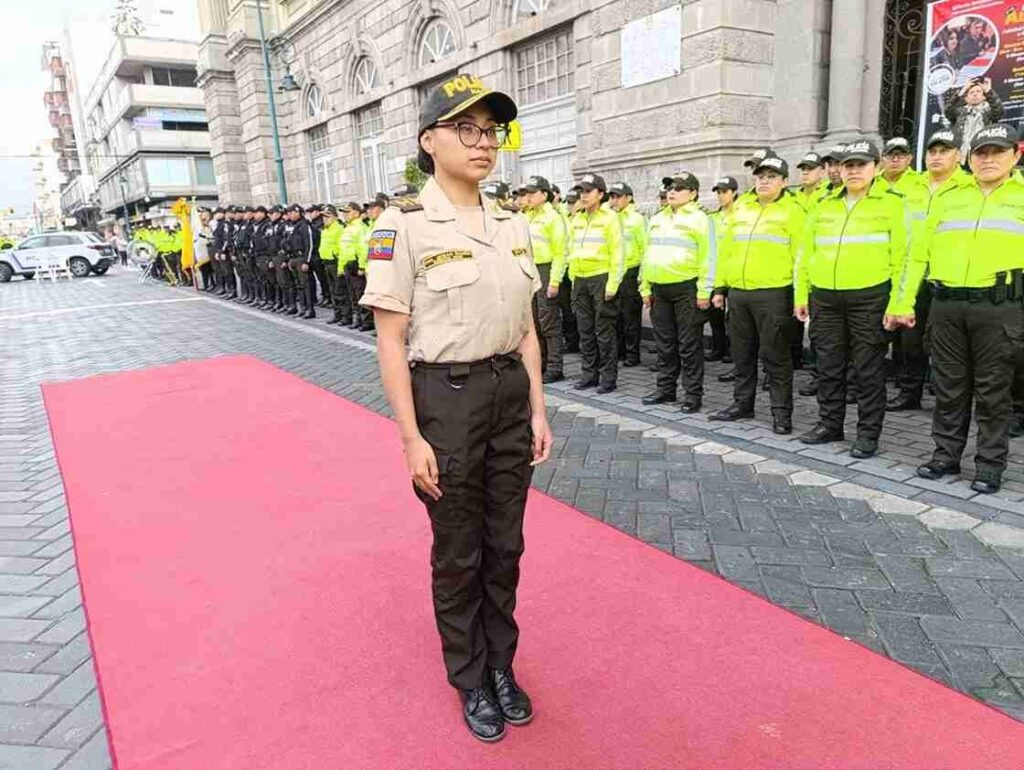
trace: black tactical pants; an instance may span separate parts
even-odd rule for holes
[[[572,303],[573,289],[573,284],[569,277],[565,275],[560,285],[558,303],[561,310],[563,341],[564,352],[573,353],[579,352],[579,335],[577,323]]]
[[[734,402],[753,409],[758,384],[758,354],[769,377],[771,409],[776,416],[791,416],[793,407],[793,365],[790,348],[790,341],[793,295],[791,287],[743,291],[734,288],[729,291],[729,318],[732,355],[737,374],[734,389]]]
[[[925,343],[925,334],[932,301],[931,289],[928,284],[922,283],[915,300],[915,327],[911,329],[903,328],[898,332],[899,364],[897,383],[901,393],[918,401],[921,399],[928,369],[928,354]]]
[[[727,332],[726,310],[723,308],[719,309],[712,306],[706,312],[708,322],[711,332],[712,343],[711,350],[720,356],[725,354],[729,349],[729,340]]]
[[[237,282],[235,270],[234,260],[231,255],[225,255],[222,264],[224,285],[228,294],[233,295],[237,294]]]
[[[323,279],[326,289],[323,294],[324,299],[329,301],[332,308],[336,308],[336,303],[335,294],[338,277],[337,270],[337,259],[331,259],[329,260],[321,260],[321,264],[323,273]],[[335,313],[336,318],[338,313]]]
[[[351,291],[349,286],[348,271],[348,265],[344,265],[342,269],[336,276],[336,290],[333,296],[334,308],[335,317],[340,317],[344,322],[349,323],[353,320],[354,312]]]
[[[373,327],[373,317],[372,310],[358,305],[366,289],[366,276],[359,274],[358,262],[354,260],[345,265],[345,278],[351,311],[358,328],[365,330]]]
[[[296,308],[296,299],[294,277],[287,257],[281,256],[275,259],[275,272],[283,306],[289,309]]]
[[[315,291],[313,287],[314,279],[308,263],[300,257],[292,257],[289,262],[294,288],[295,297],[300,309],[304,311],[312,308],[311,294]]]
[[[885,377],[885,358],[889,337],[882,324],[890,293],[890,286],[887,282],[877,286],[853,290],[829,290],[813,288],[810,298],[810,335],[817,353],[819,422],[832,431],[843,432],[845,422],[847,377],[848,367],[852,367],[857,393],[858,415],[857,437],[876,441],[881,434],[886,402]]]
[[[318,254],[313,254],[311,261],[311,270],[320,286],[319,291],[320,297],[324,300],[331,301],[331,292],[326,263],[320,258]],[[314,304],[316,304],[317,293],[312,276],[310,277],[311,290],[311,296]]]
[[[633,267],[626,270],[618,292],[619,316],[617,320],[618,346],[619,359],[631,364],[639,364],[643,303],[639,291],[639,267]]]
[[[1015,365],[1019,357],[1024,333],[1024,311],[1019,300],[994,304],[988,301],[973,302],[934,299],[931,309],[927,337],[931,352],[936,398],[932,429],[935,448],[933,459],[940,463],[959,463],[967,441],[973,402],[978,422],[975,461],[979,476],[1001,476],[1007,461],[1009,425],[1012,411],[1012,389]]]
[[[212,260],[199,264],[199,270],[203,289],[211,289],[214,285],[214,273]]]
[[[696,279],[682,282],[652,285],[651,321],[658,350],[659,370],[657,376],[656,392],[662,395],[676,396],[677,381],[682,371],[683,392],[689,397],[703,398],[704,365],[703,330],[707,314],[696,306]]]
[[[512,353],[483,363],[454,365],[414,365],[412,372],[413,398],[419,429],[436,454],[443,497],[436,503],[417,491],[429,514],[434,538],[431,554],[433,604],[449,683],[463,689],[479,687],[487,667],[503,670],[512,664],[520,634],[514,616],[520,559],[524,547],[522,529],[525,505],[531,477],[532,438],[528,375],[518,356]]]
[[[551,375],[561,375],[563,371],[563,357],[561,310],[558,297],[549,300],[547,293],[551,270],[551,263],[537,265],[542,287],[533,297],[533,310],[538,339],[541,347],[541,354],[545,372]]]
[[[617,297],[607,302],[605,296],[608,274],[576,279],[573,284],[573,308],[577,319],[582,359],[582,379],[606,385],[616,385],[618,370],[616,324],[618,313]]]

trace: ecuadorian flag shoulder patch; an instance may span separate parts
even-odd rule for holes
[[[395,230],[377,230],[373,232],[369,241],[368,260],[382,260],[389,261],[393,259],[395,239],[397,234]]]

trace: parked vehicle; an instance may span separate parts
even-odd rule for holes
[[[37,269],[53,260],[59,260],[66,263],[72,275],[79,278],[92,274],[103,275],[116,260],[115,250],[96,233],[76,231],[61,231],[28,236],[10,249],[0,251],[0,283],[8,282],[15,276],[21,276],[27,279],[33,278]]]

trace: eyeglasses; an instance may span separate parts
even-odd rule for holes
[[[436,127],[454,128],[461,144],[466,147],[474,147],[478,146],[482,137],[486,137],[488,144],[493,147],[497,148],[505,145],[509,134],[509,126],[502,124],[496,125],[485,129],[472,122],[445,122],[435,124]]]
[[[692,189],[687,186],[679,184],[674,184],[669,187],[669,189],[678,192],[686,191]]]

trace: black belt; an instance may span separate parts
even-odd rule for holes
[[[410,369],[422,369],[430,371],[447,371],[451,378],[466,378],[474,371],[488,368],[496,372],[507,367],[519,364],[521,360],[521,355],[515,352],[502,354],[478,361],[472,362],[449,362],[429,363],[417,361],[411,362]]]
[[[968,287],[949,287],[937,282],[931,282],[933,297],[941,301],[965,301],[970,303],[987,302],[994,304],[1000,304],[1006,301],[1020,300],[1024,295],[1024,281],[1021,270],[1013,270],[1009,272],[1010,281],[1006,280],[1007,272],[996,273],[996,282],[993,286],[976,288]]]

